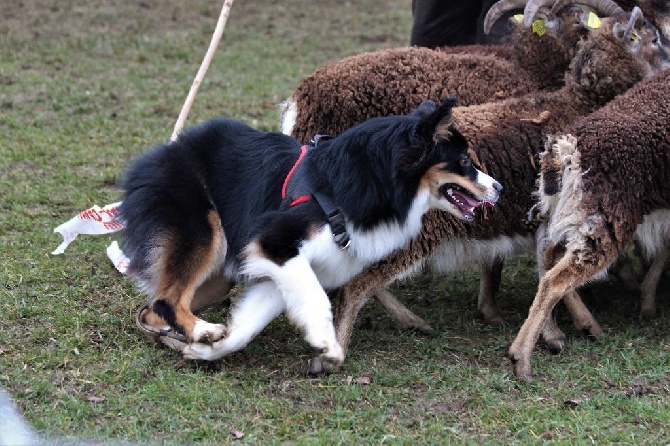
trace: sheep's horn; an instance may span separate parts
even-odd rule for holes
[[[629,40],[631,35],[634,30],[635,25],[638,20],[644,18],[643,14],[640,8],[636,6],[632,11],[631,15],[625,30],[623,37],[624,42]]]
[[[500,0],[491,6],[486,15],[483,26],[485,34],[489,34],[490,31],[494,23],[506,12],[513,9],[519,9],[525,7],[526,3],[526,0]]]
[[[529,0],[524,9],[524,15],[523,24],[525,28],[530,28],[534,21],[538,11],[541,7],[548,6],[553,4],[555,0]]]
[[[612,0],[580,0],[576,2],[573,0],[558,0],[553,6],[550,12],[550,16],[554,17],[569,5],[575,3],[590,7],[597,13],[604,17],[612,16],[613,15],[624,12],[624,10],[616,3]]]

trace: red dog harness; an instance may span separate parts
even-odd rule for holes
[[[308,150],[308,146],[304,144],[301,148],[301,152],[297,160],[285,178],[282,189],[282,199],[285,200],[287,199],[286,195],[289,187],[289,183],[293,175],[298,168],[301,162],[306,154]],[[298,204],[309,201],[311,199],[311,195],[301,195],[295,198],[289,203],[289,207],[292,207]]]
[[[303,145],[300,150],[300,155],[288,173],[284,180],[282,188],[282,208],[285,209],[310,201],[313,196],[316,201],[323,210],[326,215],[326,220],[330,226],[336,244],[342,249],[346,249],[349,245],[350,241],[349,236],[346,230],[346,223],[343,214],[333,201],[329,197],[322,193],[313,191],[305,171],[305,165],[302,163],[308,151],[316,148],[319,139],[326,138],[320,135],[316,135],[313,143],[309,145]]]

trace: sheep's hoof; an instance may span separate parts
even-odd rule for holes
[[[491,326],[500,326],[504,324],[504,320],[500,312],[497,308],[480,309],[478,315],[480,320],[485,324]]]
[[[553,354],[558,354],[564,349],[567,342],[567,338],[563,332],[554,324],[547,324],[541,334],[541,336],[550,352]]]
[[[581,330],[589,340],[593,340],[595,341],[604,338],[604,333],[600,325],[596,323],[582,328]]]
[[[514,372],[517,377],[522,380],[527,382],[532,380],[531,366],[530,366],[529,362],[517,361],[514,365]]]
[[[436,331],[428,324],[423,324],[425,325],[411,327],[412,330],[423,335],[427,336],[431,336],[431,337],[436,335]]]
[[[326,375],[331,373],[334,371],[335,365],[330,362],[326,360],[321,356],[312,357],[309,363],[307,374],[314,377],[322,375]]]
[[[655,306],[649,307],[642,306],[640,313],[640,314],[642,318],[645,322],[649,322],[657,318],[657,314]]]
[[[512,346],[511,344],[506,347],[505,351],[505,355],[510,361],[513,367],[513,371],[516,376],[521,379],[525,381],[530,381],[532,378],[532,372],[529,358],[523,358],[522,355],[514,354],[512,351]]]
[[[565,336],[562,336],[549,339],[545,338],[544,340],[547,347],[551,354],[558,354],[563,351],[567,342],[567,338]]]

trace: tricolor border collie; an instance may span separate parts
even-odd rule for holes
[[[301,329],[308,343],[320,351],[324,362],[337,366],[343,359],[343,352],[336,338],[330,302],[325,290],[340,287],[361,271],[407,243],[420,232],[422,215],[432,208],[444,210],[466,220],[473,219],[476,207],[497,202],[501,186],[494,179],[475,168],[468,154],[466,140],[452,125],[450,112],[456,101],[451,97],[438,106],[426,100],[410,115],[374,118],[331,138],[322,138],[311,148],[284,134],[259,131],[232,119],[213,119],[188,129],[174,142],[158,146],[135,161],[126,174],[123,186],[126,192],[119,212],[126,225],[123,249],[130,259],[130,271],[150,300],[142,319],[156,329],[167,326],[184,335],[190,344],[183,349],[185,358],[214,360],[246,346],[254,336],[283,311]],[[227,326],[206,322],[192,314],[212,280],[223,294],[236,282],[245,282],[245,292],[231,311]]]

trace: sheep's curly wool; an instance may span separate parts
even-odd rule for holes
[[[538,92],[519,98],[467,107],[456,107],[453,111],[453,122],[470,142],[473,155],[483,169],[503,184],[504,190],[494,210],[485,216],[481,215],[472,223],[466,225],[441,212],[426,213],[423,220],[424,227],[420,235],[405,248],[355,278],[346,285],[341,301],[361,302],[375,290],[418,268],[441,248],[459,240],[494,241],[502,238],[531,237],[535,228],[525,218],[535,204],[534,190],[540,164],[536,159],[544,149],[547,134],[560,131],[579,118],[587,115],[625,91],[650,73],[648,62],[644,57],[633,57],[612,32],[612,24],[605,23],[602,30],[595,30],[589,39],[581,44],[577,55],[566,78],[566,85],[558,91],[548,93]],[[478,259],[458,258],[461,266]]]
[[[371,117],[408,113],[426,98],[438,101],[447,96],[457,96],[461,106],[465,106],[519,97],[531,92],[556,90],[563,85],[565,73],[579,41],[589,32],[581,26],[566,23],[557,35],[541,36],[519,25],[506,39],[503,45],[473,45],[458,47],[445,47],[434,50],[418,47],[386,49],[352,56],[322,67],[300,81],[289,98],[283,104],[282,131],[302,141],[307,141],[317,133],[335,135]]]
[[[595,251],[602,251],[608,262],[614,261],[611,253],[622,251],[625,245],[633,236],[644,215],[649,214],[655,210],[670,207],[670,111],[666,105],[670,97],[670,72],[665,71],[642,82],[609,104],[565,129],[565,133],[574,136],[575,142],[572,152],[567,155],[550,148],[543,156],[551,159],[543,162],[540,193],[548,208],[543,210],[548,214],[549,224],[548,231],[553,243],[570,238],[569,229],[565,228],[559,233],[553,229],[560,223],[554,214],[555,195],[566,195],[563,200],[569,199],[560,181],[567,166],[573,166],[577,158],[583,193],[579,200],[571,199],[577,208],[573,210],[583,216],[577,224],[581,225],[587,216],[602,218],[608,231],[597,242],[588,245],[595,247]],[[570,163],[566,165],[566,159],[569,154]],[[561,137],[555,137],[554,143]]]
[[[319,133],[335,135],[350,127],[371,117],[403,114],[409,112],[423,100],[430,99],[438,102],[445,97],[456,95],[461,105],[481,102],[495,98],[501,99],[524,94],[537,89],[536,85],[521,84],[516,77],[509,76],[516,69],[513,63],[488,54],[449,54],[436,50],[415,47],[411,48],[398,48],[356,55],[322,67],[301,81],[292,94],[292,99],[300,105],[292,135],[302,141],[308,140],[315,134]]]
[[[527,378],[531,375],[530,357],[537,339],[553,308],[564,295],[579,286],[599,276],[613,262],[636,233],[637,225],[644,222],[645,217],[670,208],[670,147],[669,136],[670,112],[666,106],[670,93],[670,72],[666,71],[646,79],[604,107],[566,127],[563,132],[549,141],[546,152],[542,156],[542,173],[539,190],[542,208],[546,218],[546,229],[543,233],[543,262],[547,270],[541,278],[535,298],[524,323],[508,351],[517,375]]]

